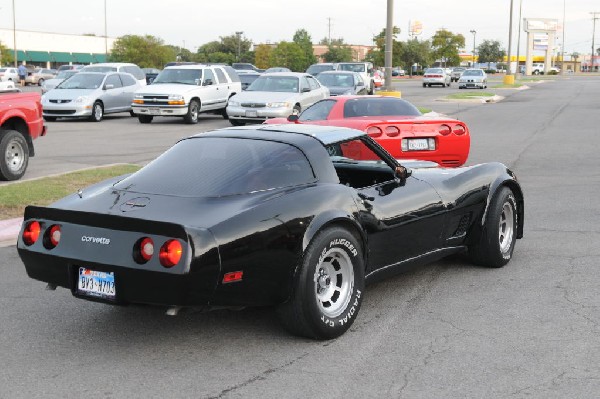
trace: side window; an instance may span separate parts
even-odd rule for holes
[[[206,86],[216,84],[215,77],[213,72],[212,69],[208,68],[204,70],[204,77],[203,84],[201,85]]]
[[[309,85],[309,86],[311,89],[312,90],[318,89],[320,86],[318,82],[317,82],[315,78],[311,77],[307,77]]]
[[[216,72],[219,82],[220,83],[222,84],[227,83],[227,79],[223,71],[219,68],[215,68],[214,71]]]
[[[122,72],[126,72],[131,74],[136,78],[134,79],[140,80],[145,79],[145,75],[141,69],[139,67],[135,66],[123,66],[121,69]]]
[[[300,122],[301,121],[326,120],[331,110],[336,103],[336,100],[326,99],[317,102],[302,112],[299,118]]]
[[[122,84],[120,79],[118,75],[116,74],[112,74],[114,75],[111,75],[106,78],[105,85],[113,85],[113,88],[117,88],[122,87]]]
[[[364,86],[364,81],[360,75],[355,73],[354,75],[355,85],[355,86],[362,82]]]
[[[121,74],[119,75],[123,84],[123,86],[131,86],[136,84],[137,82],[134,78],[134,77],[128,74]]]
[[[306,89],[310,89],[310,87],[309,83],[307,79],[308,78],[304,76],[300,78],[300,92],[303,92],[305,88]]]

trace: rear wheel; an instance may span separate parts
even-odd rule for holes
[[[490,267],[501,267],[507,264],[512,257],[516,240],[516,235],[518,223],[517,214],[517,204],[513,193],[511,189],[507,187],[502,187],[494,196],[487,211],[486,219],[478,242],[469,247],[468,252],[469,256],[473,262],[479,265]]]
[[[43,116],[43,118],[45,121],[52,122],[56,121],[57,117]]]
[[[195,100],[191,100],[189,105],[187,114],[184,117],[184,121],[189,124],[194,124],[198,123],[200,110],[200,105],[199,101]]]
[[[301,106],[298,104],[296,104],[293,108],[292,114],[295,115],[299,115],[301,112]]]
[[[425,88],[426,86],[425,82],[424,84],[423,82],[422,87]]]
[[[90,115],[90,120],[94,122],[100,122],[103,118],[103,106],[101,102],[97,101],[93,104],[92,113],[91,117]]]
[[[42,86],[42,85],[44,81],[43,77],[42,79],[41,77],[38,81],[38,86]]]
[[[278,307],[278,315],[285,328],[294,334],[316,339],[333,339],[343,334],[353,323],[361,306],[364,287],[364,268],[361,248],[355,236],[341,227],[332,227],[322,231],[315,236],[306,250],[289,300]]]
[[[232,126],[244,126],[246,123],[242,121],[234,119],[229,119],[229,123],[230,122]]]
[[[153,116],[145,115],[138,115],[138,119],[140,123],[144,124],[148,124],[152,122],[153,118]]]
[[[0,156],[2,157],[0,160],[0,179],[5,180],[16,180],[21,178],[24,174],[28,165],[29,153],[29,148],[25,138],[20,132],[13,130],[0,131]]]

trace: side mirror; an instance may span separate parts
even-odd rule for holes
[[[107,84],[104,86],[104,90],[106,90],[113,89],[114,87],[114,85],[112,84]]]
[[[287,119],[288,122],[292,122],[298,124],[299,122],[299,116],[296,114],[291,114],[293,115],[289,115]]]
[[[410,169],[400,165],[401,166],[397,166],[394,172],[394,175],[397,180],[399,180],[399,184],[402,186],[406,184],[406,179],[412,175],[412,171]]]
[[[212,79],[207,79],[204,81],[204,85],[207,86],[213,85],[213,83]]]
[[[365,86],[364,82],[363,81],[359,81],[357,84],[357,86]]]
[[[312,91],[311,90],[309,87],[306,87],[302,88],[301,92],[303,93],[308,92]]]

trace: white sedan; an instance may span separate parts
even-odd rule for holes
[[[446,68],[429,68],[425,70],[423,77],[423,84],[422,82],[423,87],[430,87],[433,85],[441,85],[442,87],[446,87],[450,86],[451,82],[451,76]]]
[[[466,69],[462,74],[458,81],[459,89],[468,88],[478,88],[483,89],[487,88],[487,75],[483,69],[472,68],[474,69]]]
[[[239,126],[249,123],[261,123],[270,118],[286,117],[292,114],[298,114],[309,106],[322,99],[329,97],[329,89],[321,84],[312,75],[305,73],[282,72],[263,74],[257,79],[244,91],[233,96],[229,100],[227,108],[227,115],[232,125]]]

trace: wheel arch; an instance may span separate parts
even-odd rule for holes
[[[33,140],[30,134],[29,127],[24,119],[18,116],[13,116],[4,121],[0,127],[0,130],[15,130],[23,135],[27,143],[30,157],[34,157],[34,149]]]
[[[203,104],[199,96],[195,95],[196,96],[191,97],[189,102],[188,105],[189,107],[189,103],[190,105],[192,101],[196,101],[198,102],[200,106],[200,111],[202,108],[202,106]]]
[[[495,180],[491,186],[489,191],[486,205],[482,217],[481,224],[485,223],[489,207],[495,195],[504,187],[509,188],[514,194],[517,205],[517,238],[523,238],[524,220],[524,196],[520,185],[514,178],[504,179],[500,178]]]

